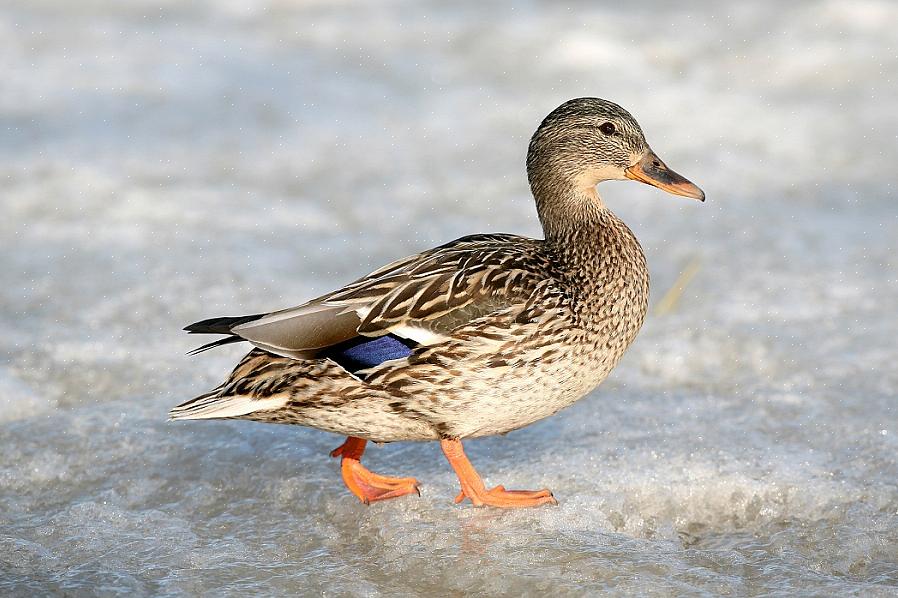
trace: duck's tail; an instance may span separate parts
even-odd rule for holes
[[[259,398],[247,395],[222,395],[225,386],[223,385],[213,390],[199,396],[173,408],[169,413],[169,421],[184,420],[229,418],[240,418],[259,411],[265,411],[283,408],[287,403],[289,397],[286,393],[263,398]]]

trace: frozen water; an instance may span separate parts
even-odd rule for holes
[[[0,176],[2,190],[0,305],[0,593],[263,595],[323,591],[330,595],[505,594],[895,595],[898,591],[898,349],[898,176],[898,5],[889,1],[720,3],[378,2],[70,2],[44,0],[5,3],[0,12]],[[239,422],[165,423],[167,409],[218,382],[243,351],[235,347],[186,358],[194,343],[179,327],[203,317],[291,306],[402,255],[472,232],[539,233],[522,166],[526,141],[541,117],[564,99],[596,94],[619,102],[638,116],[657,154],[708,192],[705,206],[634,184],[605,184],[600,191],[643,241],[653,275],[653,305],[690,266],[698,272],[672,310],[652,313],[636,344],[604,387],[562,414],[506,437],[471,441],[468,452],[489,483],[554,489],[560,506],[513,512],[454,507],[456,480],[434,444],[398,444],[368,451],[371,469],[420,478],[424,495],[363,508],[343,487],[328,451],[342,440],[314,430]]]

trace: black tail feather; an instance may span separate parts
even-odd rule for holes
[[[238,325],[260,319],[268,314],[257,314],[253,315],[234,317],[221,317],[208,319],[191,324],[185,327],[184,330],[192,334],[231,334],[231,330]]]
[[[194,355],[214,348],[232,343],[244,341],[245,339],[235,335],[231,332],[233,328],[241,324],[260,319],[267,314],[257,314],[253,315],[234,317],[223,317],[213,318],[194,323],[185,327],[184,330],[191,334],[220,334],[229,335],[225,338],[219,339],[201,346],[189,352],[188,355]]]
[[[187,355],[195,355],[208,350],[221,346],[237,342],[241,342],[246,340],[238,336],[229,336],[206,344],[192,350],[187,353]]]

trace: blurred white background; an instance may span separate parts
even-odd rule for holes
[[[898,306],[898,174],[898,4],[891,2],[522,2],[127,2],[30,0],[0,6],[0,449],[0,590],[4,593],[265,595],[301,592],[375,596],[480,592],[497,595],[573,595],[603,591],[641,594],[895,595],[898,584],[898,422],[896,418]],[[344,488],[328,451],[342,440],[314,430],[239,422],[164,423],[168,408],[218,383],[246,348],[234,347],[186,358],[195,343],[179,329],[196,319],[292,306],[403,255],[474,232],[540,233],[523,171],[527,140],[543,116],[564,100],[586,94],[616,101],[635,114],[657,154],[708,193],[704,206],[636,184],[606,183],[599,192],[643,242],[652,272],[654,305],[689,267],[697,273],[673,309],[651,313],[640,337],[606,384],[567,412],[503,438],[470,442],[469,454],[489,483],[553,488],[561,506],[509,513],[452,506],[457,481],[433,444],[392,445],[369,453],[371,469],[420,478],[424,495],[363,508]]]

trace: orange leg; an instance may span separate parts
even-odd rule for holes
[[[456,504],[467,498],[476,506],[486,505],[503,508],[513,508],[535,506],[546,504],[558,504],[551,492],[546,489],[535,491],[506,490],[503,486],[497,486],[493,489],[487,490],[482,480],[464,453],[461,441],[457,439],[441,440],[441,449],[458,476],[461,486],[461,491],[455,499]]]
[[[360,462],[367,441],[361,438],[349,436],[343,444],[335,449],[330,453],[331,457],[341,457],[341,469],[344,482],[350,491],[364,503],[369,504],[376,501],[389,499],[413,493],[420,495],[416,479],[411,477],[403,478],[397,478],[378,475],[365,468]]]

